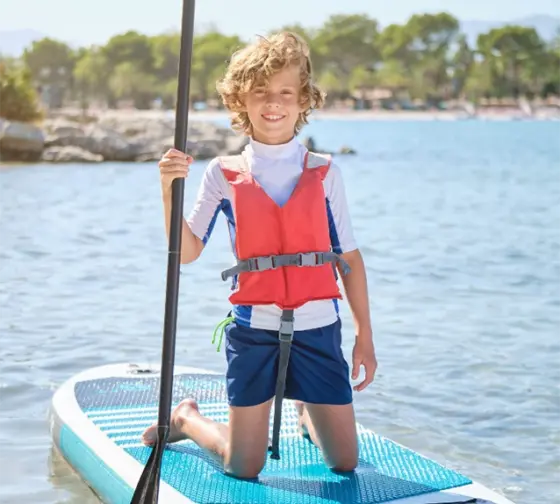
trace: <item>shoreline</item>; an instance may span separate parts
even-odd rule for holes
[[[0,162],[23,161],[36,162],[41,161],[57,163],[80,162],[96,163],[110,161],[140,162],[157,160],[174,142],[175,111],[158,109],[139,110],[131,108],[111,109],[89,109],[85,111],[75,106],[46,112],[44,118],[34,123],[20,123],[0,119]],[[530,109],[486,107],[470,111],[462,110],[394,111],[376,110],[325,109],[314,111],[308,119],[311,124],[323,121],[388,122],[451,122],[464,121],[503,122],[521,121],[534,122],[538,121],[555,122],[560,121],[560,109],[551,107]],[[240,153],[248,139],[232,130],[228,112],[224,110],[190,110],[189,115],[189,148],[198,159],[208,159],[221,155],[234,155]],[[355,154],[354,147],[343,145],[336,154]]]
[[[560,120],[560,109],[547,108],[536,111],[532,114],[528,114],[519,109],[489,109],[479,110],[472,114],[465,111],[456,110],[448,111],[402,111],[334,109],[316,110],[310,116],[310,122],[315,120],[386,121],[396,120],[403,121],[413,121],[417,120],[426,121],[489,120],[501,121],[524,120]],[[108,109],[106,110],[89,110],[87,115],[110,117],[126,117],[134,116],[144,118],[174,118],[174,110],[156,110],[120,109]],[[188,117],[194,121],[205,121],[228,120],[228,112],[221,110],[207,110],[201,111],[191,110]],[[62,110],[55,115],[65,115],[65,112],[78,116],[81,112],[77,110]]]

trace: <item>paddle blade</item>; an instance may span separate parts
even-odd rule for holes
[[[158,504],[158,499],[161,463],[167,442],[168,427],[158,426],[158,436],[149,458],[140,477],[130,504]]]

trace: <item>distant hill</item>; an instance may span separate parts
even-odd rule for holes
[[[490,29],[502,26],[506,24],[514,24],[534,27],[545,40],[551,40],[560,30],[560,18],[547,15],[535,15],[508,21],[485,21],[469,20],[461,21],[461,29],[466,34],[469,41],[474,45],[479,34],[489,31]],[[37,40],[50,35],[35,30],[27,29],[25,30],[18,30],[0,31],[0,55],[18,56],[22,54],[23,50],[35,40]],[[78,44],[66,41],[73,46],[77,46]]]

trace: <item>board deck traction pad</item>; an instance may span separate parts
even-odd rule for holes
[[[470,479],[358,425],[360,449],[359,465],[353,473],[336,473],[328,469],[318,448],[298,433],[296,410],[292,402],[284,400],[280,446],[280,460],[271,460],[267,453],[266,466],[256,480],[242,480],[226,475],[220,465],[193,442],[188,440],[168,445],[164,454],[160,478],[192,501],[201,504],[237,503],[312,504],[338,504],[342,503],[373,504],[454,488],[472,483]],[[145,428],[157,421],[159,393],[159,377],[137,377],[131,378],[103,378],[77,382],[75,386],[75,397],[80,407],[91,421],[116,444],[145,466],[152,449],[141,444],[140,437]],[[202,414],[218,422],[227,422],[228,408],[224,376],[212,374],[179,374],[174,376],[173,407],[186,397],[196,399]]]

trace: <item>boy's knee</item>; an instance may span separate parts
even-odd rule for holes
[[[356,453],[347,453],[345,454],[338,454],[338,456],[332,458],[328,462],[330,467],[333,471],[340,472],[351,472],[355,470],[358,465],[358,457]]]
[[[252,479],[257,478],[260,473],[264,467],[265,463],[265,460],[256,460],[248,460],[242,462],[241,464],[239,460],[237,463],[230,462],[226,467],[226,472],[230,475],[242,479]]]
[[[337,463],[333,465],[332,470],[336,472],[340,472],[343,473],[347,472],[351,472],[355,470],[359,462],[355,459],[349,459],[347,460],[342,460]]]
[[[237,468],[229,467],[225,470],[228,474],[236,478],[243,479],[254,479],[258,477],[263,468],[263,465],[248,465],[246,466]]]

